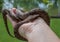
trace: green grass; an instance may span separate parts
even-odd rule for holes
[[[0,13],[0,42],[24,42],[26,41],[22,41],[15,38],[10,37],[7,33],[6,29],[4,25],[3,19]],[[59,38],[60,36],[60,19],[51,19],[51,26],[50,26],[55,33],[56,33]],[[14,35],[13,32],[12,26],[10,22],[8,23],[10,31],[12,34],[13,35]]]
[[[51,19],[51,21],[50,26],[55,33],[56,33],[59,38],[60,38],[60,19]]]

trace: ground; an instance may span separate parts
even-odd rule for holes
[[[26,41],[22,41],[15,38],[10,37],[7,33],[6,29],[4,25],[3,19],[0,13],[0,42],[24,42]],[[50,25],[51,29],[56,33],[59,38],[60,36],[60,19],[52,19],[53,18],[51,18],[50,22],[51,20]],[[9,23],[8,21],[9,29],[12,35],[15,35],[13,33],[13,29],[11,24],[9,20],[8,19]]]

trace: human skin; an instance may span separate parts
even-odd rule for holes
[[[57,36],[51,29],[45,22],[42,18],[39,18],[37,19],[33,22],[26,23],[22,25],[19,29],[19,33],[25,38],[29,41],[27,42],[60,42],[58,37]],[[23,34],[24,34],[24,35],[23,36]]]

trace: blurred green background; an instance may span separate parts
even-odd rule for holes
[[[26,41],[22,41],[15,38],[10,37],[7,33],[4,23],[1,12],[1,10],[5,8],[9,9],[14,7],[20,9],[27,11],[28,11],[34,8],[39,8],[45,10],[47,13],[48,11],[49,16],[60,16],[60,7],[59,3],[60,5],[60,0],[0,0],[0,42],[24,42]],[[51,29],[55,32],[58,37],[60,38],[60,18],[50,18],[50,25]],[[12,35],[15,35],[13,33],[13,29],[12,25],[8,19],[8,21],[9,29]]]

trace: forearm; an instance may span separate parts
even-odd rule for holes
[[[35,30],[32,32],[31,33],[29,37],[29,42],[60,42],[58,37],[57,36],[51,29],[44,21],[40,19],[41,21],[39,24],[34,26]]]
[[[33,24],[31,24],[30,27],[29,24],[27,23],[21,27],[19,30],[21,30],[22,27],[22,32],[23,32],[23,34],[25,33],[25,36],[23,35],[25,37],[26,36],[27,39],[28,39],[28,42],[60,42],[58,37],[56,35],[50,28],[42,19],[40,19],[41,20],[37,19]],[[26,25],[26,24],[28,24]],[[39,21],[38,20],[39,20]],[[28,27],[27,27],[28,26]],[[21,31],[20,32],[21,32]]]
[[[40,28],[42,29],[38,32],[35,32],[35,31],[30,34],[29,38],[29,42],[60,42],[58,37],[56,36],[54,32],[49,29],[45,28],[46,29]]]

